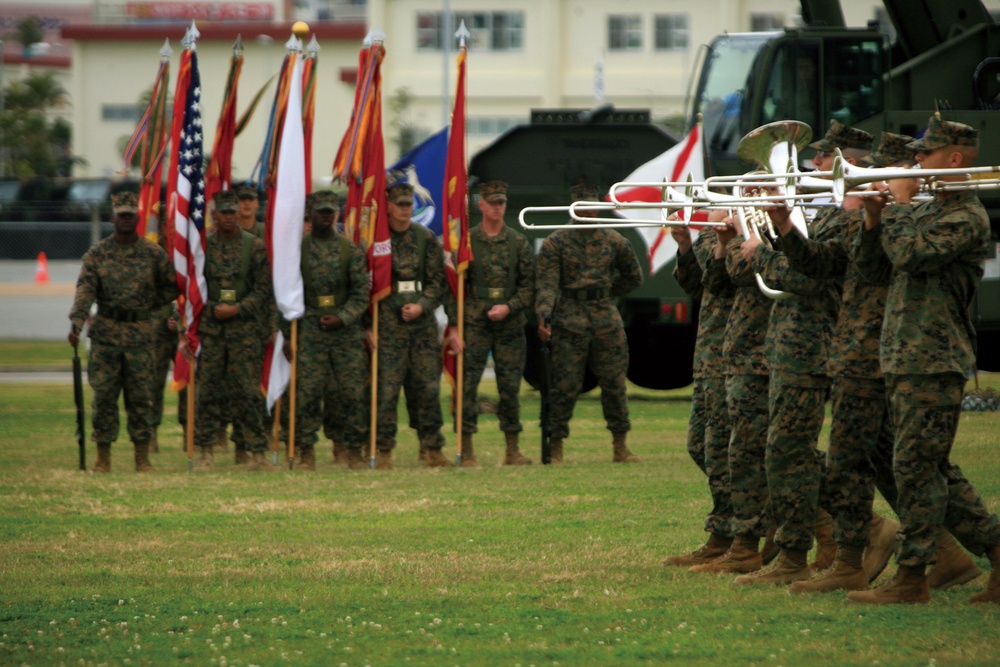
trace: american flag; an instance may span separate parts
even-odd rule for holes
[[[203,170],[203,129],[200,101],[201,88],[196,52],[189,48],[182,55],[176,92],[174,97],[176,106],[173,130],[174,162],[176,170],[169,175],[176,185],[170,192],[169,215],[174,227],[172,253],[179,289],[184,298],[184,315],[191,351],[196,354],[200,347],[198,336],[198,324],[207,293],[207,284],[204,276],[205,254],[205,182]],[[175,362],[175,381],[183,383],[187,377],[187,363],[180,369]],[[178,355],[178,362],[184,358]]]

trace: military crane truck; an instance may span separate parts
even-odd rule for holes
[[[531,124],[514,127],[472,157],[469,172],[473,193],[477,182],[501,179],[509,184],[507,223],[517,226],[517,214],[527,206],[568,206],[570,186],[584,180],[605,189],[628,176],[633,170],[674,146],[679,139],[662,126],[651,123],[649,110],[619,110],[607,106],[594,109],[532,110]],[[628,229],[620,231],[632,242],[644,274],[645,284],[619,301],[630,345],[629,381],[653,390],[684,387],[692,382],[692,356],[696,332],[697,306],[681,289],[671,275],[672,262],[650,278],[646,247],[637,233]],[[538,342],[533,315],[529,320],[528,366],[524,377],[537,388],[540,371]],[[564,224],[570,219],[567,213],[535,214],[528,219],[529,224]],[[549,231],[523,230],[537,249]],[[595,386],[592,376],[584,381],[587,388]]]
[[[735,152],[744,134],[773,120],[794,119],[807,123],[821,136],[832,117],[880,136],[882,130],[916,136],[936,110],[944,119],[967,123],[982,132],[979,163],[1000,166],[1000,29],[980,0],[883,0],[895,31],[893,43],[876,27],[846,28],[841,5],[835,0],[801,0],[804,26],[780,31],[720,35],[700,52],[694,73],[687,117],[689,127],[702,117],[707,156],[706,174],[739,174],[754,166],[740,161]],[[992,250],[971,312],[978,335],[978,364],[980,369],[1000,371],[1000,259],[997,252],[1000,238],[1000,190],[982,190],[979,195],[990,215],[992,228]],[[810,150],[799,155],[810,160]]]

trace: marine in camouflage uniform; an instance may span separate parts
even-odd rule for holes
[[[811,578],[805,555],[813,545],[819,497],[824,476],[822,456],[816,448],[830,386],[826,365],[840,304],[843,278],[813,279],[793,269],[784,253],[747,241],[743,253],[750,256],[751,265],[769,287],[791,293],[792,297],[776,301],[772,308],[766,343],[770,373],[769,409],[770,415],[766,459],[770,506],[777,530],[774,542],[781,547],[781,554],[768,568],[735,579],[738,584],[781,584]],[[826,153],[834,139],[842,150],[871,151],[872,135],[833,121],[823,140],[812,145],[819,151]],[[834,241],[847,235],[846,213],[838,208],[826,207],[809,223],[809,237],[820,242]],[[787,220],[788,210],[780,207],[770,212],[777,225],[781,215]]]
[[[408,406],[412,406],[409,423],[417,432],[421,447],[426,451],[426,464],[431,467],[444,467],[452,465],[441,453],[444,441],[441,429],[443,422],[440,403],[440,383],[442,371],[441,344],[434,312],[448,291],[441,244],[427,228],[412,222],[413,187],[406,183],[393,183],[386,189],[392,251],[392,294],[379,303],[377,415],[376,448],[376,469],[393,468],[392,452],[396,445],[397,415],[400,389],[405,387]]]
[[[478,431],[478,389],[490,352],[493,356],[499,400],[497,416],[506,441],[505,465],[531,464],[519,451],[519,434],[522,430],[519,395],[526,358],[525,314],[531,306],[534,294],[534,258],[530,244],[524,236],[503,223],[507,199],[507,183],[491,181],[480,185],[478,206],[482,214],[482,223],[469,231],[473,257],[466,274],[464,321],[464,369],[462,441],[462,466],[474,465],[476,460],[471,436]],[[454,299],[447,299],[449,319],[453,324],[457,317]]]
[[[990,245],[990,225],[987,213],[973,191],[941,192],[930,201],[913,206],[909,203],[917,188],[916,180],[896,179],[876,188],[889,191],[895,202],[887,206],[877,197],[865,202],[866,221],[856,241],[856,261],[864,275],[878,274],[892,267],[881,341],[880,365],[886,381],[895,436],[894,469],[898,490],[897,509],[902,523],[897,558],[900,568],[891,582],[875,590],[850,592],[847,599],[867,603],[927,602],[930,597],[926,568],[935,562],[940,529],[945,525],[970,552],[990,557],[992,571],[987,590],[972,598],[973,602],[1000,602],[1000,521],[990,513],[959,467],[949,461],[958,425],[964,384],[975,363],[974,330],[969,313]],[[978,154],[978,131],[968,126],[932,117],[923,138],[911,144],[923,169],[970,167]],[[962,173],[944,180],[965,179]]]
[[[732,544],[732,507],[730,493],[729,452],[730,428],[726,407],[723,347],[725,330],[736,289],[726,272],[725,260],[714,258],[719,235],[711,228],[704,228],[692,244],[690,228],[682,226],[673,226],[670,233],[678,245],[677,262],[672,274],[688,295],[701,301],[693,365],[693,389],[687,441],[689,454],[708,479],[713,506],[705,521],[705,529],[710,535],[706,544],[689,554],[666,557],[664,565],[689,566],[708,562],[725,553]],[[708,217],[712,222],[722,221],[725,212],[714,212]]]
[[[227,404],[233,424],[233,439],[237,447],[252,452],[253,460],[247,467],[256,470],[268,466],[264,455],[268,442],[260,406],[260,384],[262,371],[261,318],[274,301],[267,252],[263,242],[252,235],[239,229],[236,221],[237,197],[232,190],[214,194],[216,231],[206,239],[205,276],[208,289],[208,297],[199,322],[201,349],[198,363],[195,426],[195,445],[202,450],[198,469],[209,469],[213,466],[212,447],[217,433],[224,428],[223,406]]]
[[[89,328],[91,347],[88,365],[88,378],[93,391],[92,439],[97,443],[98,455],[95,472],[110,472],[110,445],[117,439],[119,430],[118,397],[124,391],[129,436],[134,445],[136,470],[140,472],[150,469],[149,444],[155,433],[153,409],[154,355],[152,344],[154,311],[174,300],[178,294],[174,269],[165,251],[156,244],[137,235],[137,195],[129,192],[112,197],[115,234],[90,248],[84,256],[69,317],[72,323],[69,341],[75,348],[93,303],[97,303],[98,311]]]
[[[731,434],[728,455],[733,542],[725,553],[711,561],[691,566],[691,572],[723,572],[746,573],[760,569],[763,560],[759,548],[761,539],[771,525],[765,458],[769,420],[768,402],[769,372],[765,350],[765,338],[773,301],[761,291],[752,268],[741,253],[741,245],[746,238],[737,235],[732,227],[718,230],[714,255],[717,260],[724,260],[726,272],[735,289],[733,303],[726,323],[722,350],[725,378],[725,404],[728,411]]]
[[[626,395],[626,376],[629,354],[624,325],[614,300],[642,285],[642,274],[632,246],[622,235],[611,229],[582,229],[571,226],[557,231],[545,239],[536,263],[536,299],[535,308],[541,341],[552,341],[552,365],[555,372],[550,398],[551,454],[553,464],[562,462],[564,440],[569,434],[569,424],[588,364],[600,384],[603,414],[613,438],[613,462],[636,462],[640,459],[628,450],[625,437],[631,428]],[[580,185],[573,188],[572,196],[575,201],[595,201],[599,193],[593,186]],[[585,215],[596,215],[596,211],[581,211]]]
[[[366,257],[360,247],[332,229],[339,212],[339,200],[334,192],[316,191],[308,199],[311,218],[311,234],[303,239],[301,260],[306,310],[297,327],[297,366],[295,443],[300,452],[301,468],[315,470],[315,442],[323,420],[322,401],[331,384],[336,388],[337,410],[345,443],[355,467],[364,467],[362,449],[368,436],[369,408],[367,385],[369,372],[362,318],[369,304],[369,286]],[[281,318],[281,329],[285,339],[286,357],[291,357],[291,323]]]
[[[154,433],[150,445],[151,452],[158,453],[158,429],[162,422],[164,406],[164,397],[170,366],[176,355],[178,345],[177,326],[178,320],[176,306],[172,304],[165,304],[154,312],[152,318],[154,358],[153,385],[153,405]]]

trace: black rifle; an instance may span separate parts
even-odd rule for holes
[[[76,408],[76,414],[77,428],[76,435],[79,451],[79,470],[86,471],[85,456],[85,419],[84,396],[81,362],[78,352],[78,346],[74,345],[73,370],[74,392],[74,396]]]
[[[541,440],[541,460],[543,464],[551,464],[551,438],[552,428],[550,418],[550,395],[552,382],[551,336],[548,342],[541,342],[541,362],[542,376],[540,386],[540,395],[541,399],[540,412]],[[544,323],[549,326],[549,320]]]

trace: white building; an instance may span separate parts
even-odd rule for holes
[[[140,2],[80,0],[95,8],[93,25],[65,25],[61,36],[72,41],[72,65],[69,77],[75,152],[89,162],[76,175],[111,175],[122,168],[120,141],[135,128],[138,99],[152,84],[164,38],[170,37],[174,50],[171,73],[174,78],[185,27],[179,15],[216,11],[218,19],[199,20],[199,46],[205,122],[212,133],[220,110],[231,45],[239,32],[245,45],[245,62],[240,83],[240,109],[278,69],[293,18],[308,19],[320,43],[313,173],[317,179],[327,176],[351,111],[358,52],[370,27],[385,32],[386,57],[382,68],[387,162],[397,157],[394,122],[412,126],[423,137],[445,126],[455,83],[455,52],[449,41],[454,30],[442,21],[445,5],[456,19],[464,19],[473,35],[468,62],[468,148],[470,155],[510,126],[527,121],[530,108],[594,107],[600,99],[621,108],[648,108],[657,120],[683,112],[690,76],[701,46],[718,34],[795,25],[800,20],[798,0],[632,0],[619,6],[602,0],[396,0],[263,0],[259,2]],[[272,86],[247,131],[236,140],[234,177],[248,176],[261,151],[273,90]],[[847,25],[860,26],[877,19],[878,0],[842,0]],[[389,100],[405,87],[412,101],[398,116],[390,112]],[[271,16],[260,20],[229,20],[240,8]],[[986,0],[990,9],[1000,9],[1000,0]],[[333,21],[311,20],[315,17],[335,17]]]

